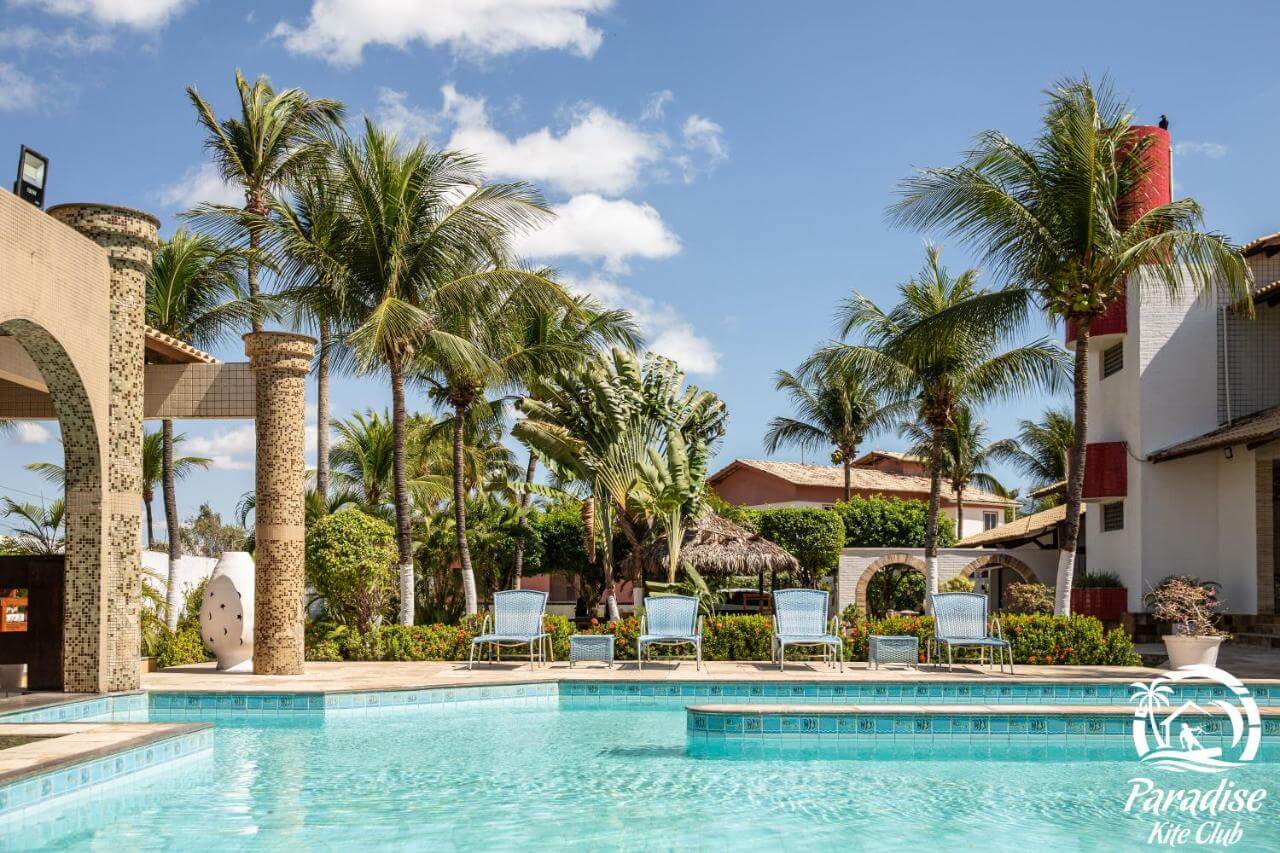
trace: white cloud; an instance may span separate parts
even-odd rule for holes
[[[14,5],[29,6],[38,6],[45,12],[67,16],[88,17],[101,24],[129,26],[138,29],[155,29],[164,25],[191,3],[191,0],[10,0]]]
[[[17,421],[14,435],[18,444],[32,445],[45,444],[52,440],[53,436],[51,430],[39,422],[29,421]]]
[[[0,110],[22,110],[34,107],[38,100],[39,90],[34,80],[11,64],[0,62]]]
[[[642,120],[656,121],[664,118],[666,106],[674,101],[674,94],[669,88],[653,93],[642,113]]]
[[[1188,141],[1182,141],[1174,144],[1173,149],[1176,156],[1200,156],[1209,159],[1219,159],[1225,156],[1229,151],[1229,146],[1225,144],[1214,142]]]
[[[189,435],[181,448],[186,455],[201,456],[212,459],[210,468],[221,470],[252,470],[255,445],[255,430],[252,423],[231,429],[218,429],[210,436]]]
[[[702,116],[695,114],[689,116],[683,125],[682,132],[685,147],[706,154],[712,166],[717,165],[728,158],[728,149],[723,140],[723,129],[721,125]]]
[[[439,117],[418,108],[413,107],[407,103],[407,93],[383,87],[378,94],[377,122],[385,130],[395,134],[401,142],[415,143],[420,139],[434,137],[442,129]]]
[[[405,49],[418,41],[432,47],[447,47],[459,55],[478,57],[503,55],[526,50],[565,50],[590,58],[601,45],[603,34],[589,24],[589,16],[609,10],[614,0],[312,0],[308,20],[301,27],[282,21],[276,26],[272,35],[282,38],[289,51],[317,56],[335,64],[351,65],[360,63],[365,46],[384,45]]]
[[[487,172],[493,176],[541,182],[568,193],[597,192],[613,195],[624,193],[638,183],[645,167],[662,159],[665,140],[661,136],[643,131],[596,105],[584,104],[573,111],[570,126],[558,135],[545,127],[519,137],[509,137],[492,127],[484,99],[461,94],[450,84],[443,87],[443,115],[453,123],[453,131],[447,147],[470,151],[482,157]]]
[[[70,29],[65,29],[59,32],[44,31],[30,26],[21,26],[0,31],[0,49],[27,51],[36,49],[61,54],[79,54],[96,52],[110,48],[114,40],[109,34],[101,33],[82,35]]]
[[[623,271],[629,258],[665,258],[677,254],[681,247],[679,239],[664,223],[658,211],[650,205],[623,199],[606,199],[592,192],[572,197],[567,203],[552,206],[557,217],[544,227],[521,236],[516,242],[517,252],[532,258],[574,258],[591,261],[603,261],[611,271]]]
[[[244,195],[242,190],[224,181],[213,164],[206,163],[187,168],[181,178],[173,183],[165,186],[153,193],[153,197],[161,204],[174,209],[188,209],[202,202],[239,206],[244,204]]]
[[[569,280],[568,285],[571,290],[591,294],[607,306],[630,311],[646,338],[649,350],[674,360],[689,373],[712,375],[719,371],[719,354],[708,339],[698,334],[691,323],[669,304],[660,302],[614,281],[596,277],[581,282]]]

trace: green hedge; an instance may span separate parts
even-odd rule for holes
[[[1108,631],[1096,617],[1001,614],[1000,621],[1003,635],[1011,644],[1014,663],[1029,665],[1047,664],[1141,666],[1141,658],[1134,650],[1131,637],[1121,628]],[[926,641],[934,635],[933,618],[928,616],[894,616],[883,619],[857,619],[845,622],[846,658],[856,660],[867,660],[868,635],[913,635],[920,639],[920,661],[924,660]]]
[[[1082,616],[1001,615],[1004,636],[1012,643],[1014,662],[1019,665],[1063,664],[1140,666],[1142,659],[1134,652],[1131,638],[1121,629],[1105,630],[1098,618]],[[307,659],[312,660],[364,660],[387,661],[466,660],[479,623],[473,620],[457,625],[385,626],[363,634],[343,627],[312,624],[307,631]],[[773,623],[768,616],[710,616],[704,621],[703,660],[769,661]],[[922,663],[927,639],[933,636],[932,616],[895,616],[882,619],[851,618],[844,621],[846,661],[866,661],[868,635],[910,635],[919,637]],[[639,619],[632,615],[616,622],[593,624],[581,632],[616,636],[615,659],[635,661]],[[576,631],[566,617],[545,616],[545,626],[552,635],[555,660],[568,659],[568,637]],[[689,656],[690,647],[654,647],[654,658]],[[799,649],[788,652],[788,659],[812,656],[812,650]]]
[[[855,496],[848,501],[836,503],[833,511],[839,515],[845,528],[845,547],[924,547],[928,510],[926,501],[888,498],[879,496],[865,497]],[[955,522],[941,513],[939,515],[938,547],[951,547],[956,541]]]
[[[839,515],[835,511],[813,508],[784,508],[759,511],[758,528],[760,535],[790,552],[800,563],[803,584],[813,586],[820,578],[837,571],[840,554],[845,542],[845,529]]]

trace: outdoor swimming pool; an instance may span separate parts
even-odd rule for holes
[[[683,703],[584,702],[564,695],[527,702],[371,709],[332,714],[169,709],[133,713],[163,721],[205,718],[217,724],[212,752],[97,790],[4,827],[0,847],[7,849],[341,849],[345,848],[635,850],[756,848],[902,850],[1020,848],[1097,850],[1144,846],[1153,820],[1149,815],[1124,814],[1131,778],[1155,775],[1164,785],[1216,785],[1220,778],[1167,773],[1140,766],[1127,738],[1010,740],[985,745],[911,734],[859,750],[797,740],[772,745],[690,744]],[[1223,818],[1229,828],[1238,819],[1244,834],[1234,850],[1279,849],[1277,805],[1269,802],[1258,814]],[[1258,760],[1229,774],[1238,788],[1276,785],[1278,762],[1269,737]]]

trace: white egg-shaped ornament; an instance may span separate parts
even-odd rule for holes
[[[204,646],[216,658],[218,670],[234,672],[252,672],[253,642],[254,588],[255,565],[250,554],[246,552],[224,552],[212,572],[200,608],[200,632]]]

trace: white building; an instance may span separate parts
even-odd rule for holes
[[[1222,583],[1226,613],[1274,615],[1277,595],[1274,549],[1280,481],[1280,262],[1280,233],[1253,241],[1242,250],[1255,278],[1253,302],[1257,315],[1221,300],[1198,300],[1191,294],[1171,302],[1157,285],[1130,279],[1125,300],[1097,323],[1090,344],[1088,449],[1084,496],[1093,507],[1086,517],[1090,570],[1115,572],[1126,582],[1130,612],[1144,611],[1143,595],[1170,574],[1192,575]],[[1152,173],[1168,182],[1168,162]],[[1167,184],[1148,195],[1169,198]],[[1169,158],[1168,138],[1158,152]],[[1075,343],[1068,329],[1068,347]]]

